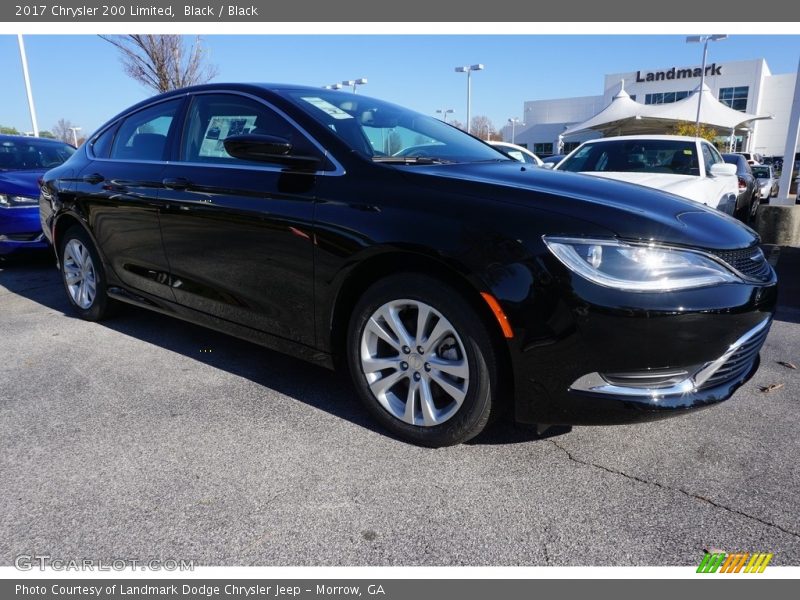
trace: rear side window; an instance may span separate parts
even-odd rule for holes
[[[293,145],[292,154],[319,156],[319,152],[304,135],[282,117],[263,104],[252,99],[232,94],[202,94],[195,97],[190,108],[182,140],[181,161],[195,163],[208,163],[238,165],[258,165],[263,166],[268,163],[247,161],[231,157],[224,148],[224,140],[229,136],[248,134],[258,134],[274,136],[286,139]]]
[[[115,125],[110,127],[94,139],[91,144],[92,154],[97,158],[107,158],[110,156],[111,148],[117,126]]]
[[[113,143],[110,158],[124,160],[152,160],[157,161],[164,160],[169,133],[181,104],[182,99],[176,99],[155,105],[137,112],[125,119],[121,124]]]

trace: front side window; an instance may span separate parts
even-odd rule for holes
[[[274,136],[285,139],[292,145],[292,154],[307,156],[319,156],[320,153],[307,138],[285,119],[263,104],[252,99],[232,94],[200,94],[193,99],[184,131],[181,147],[181,161],[195,163],[209,163],[239,165],[264,165],[264,162],[247,161],[230,156],[225,149],[223,140],[232,136],[250,134]]]
[[[181,104],[181,98],[160,103],[137,112],[125,119],[120,126],[112,147],[110,158],[121,160],[137,160],[160,161],[165,159],[166,145],[169,133]]]
[[[513,160],[499,151],[462,131],[431,117],[391,104],[363,96],[336,91],[316,90],[292,90],[285,93],[299,108],[326,127],[355,152],[374,161],[404,164],[455,162],[503,161]]]
[[[578,172],[632,172],[665,173],[688,175],[700,175],[696,144],[692,141],[635,139],[637,140],[621,140],[610,142],[587,142],[583,146],[560,165],[559,170]]]

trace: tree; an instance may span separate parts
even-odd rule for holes
[[[457,129],[465,130],[465,128],[464,124],[460,121],[456,119],[451,119],[451,120],[447,122],[454,127],[459,128]]]
[[[52,132],[47,130],[44,130],[39,132],[39,137],[41,138],[52,139],[56,139],[56,137]]]
[[[74,140],[73,137],[73,133],[71,129],[74,125],[69,120],[62,118],[52,127],[52,135],[54,138],[66,143],[72,144]]]
[[[201,44],[199,35],[188,47],[180,35],[135,35],[99,36],[115,46],[121,52],[121,60],[126,73],[141,84],[160,93],[193,85],[205,83],[214,78],[218,72],[214,65],[206,64],[206,53]]]
[[[479,115],[472,118],[471,125],[471,133],[475,136],[485,140],[492,139],[493,134],[496,134],[496,130],[491,120],[486,115]]]
[[[15,127],[9,126],[0,125],[0,134],[11,135],[19,135],[20,133]]]
[[[701,123],[698,136],[696,123],[687,121],[680,121],[671,127],[668,133],[672,135],[695,137],[697,136],[710,142],[716,145],[716,139],[719,135],[716,129],[710,126]]]

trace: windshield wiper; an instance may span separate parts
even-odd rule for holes
[[[424,157],[420,156],[414,157],[392,156],[372,156],[372,161],[377,163],[394,164],[443,164],[453,162],[444,159],[433,157]]]

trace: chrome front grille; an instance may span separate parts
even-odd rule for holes
[[[727,352],[719,359],[699,371],[695,376],[695,382],[698,389],[714,387],[738,378],[751,369],[769,332],[770,321],[768,318],[731,346]]]
[[[739,250],[709,251],[712,254],[720,259],[747,278],[761,282],[766,282],[770,280],[772,276],[772,270],[763,253],[759,247],[754,246],[746,249]]]

